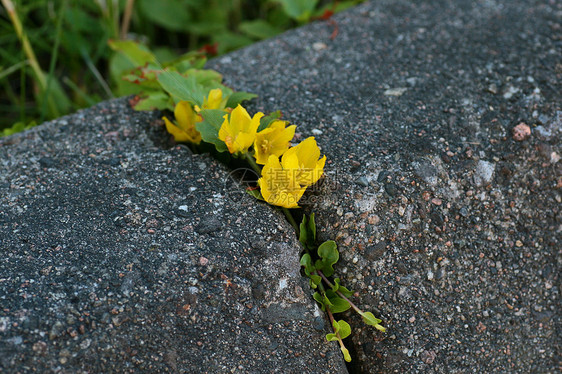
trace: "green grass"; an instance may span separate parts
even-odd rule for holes
[[[117,55],[108,45],[109,40],[136,40],[148,46],[162,63],[170,61],[187,52],[201,50],[211,55],[224,53],[276,35],[290,28],[324,15],[326,10],[338,11],[362,1],[282,0],[14,0],[0,0],[0,96],[0,137],[110,98],[124,94],[120,89],[120,76],[112,73],[112,64],[116,63]]]

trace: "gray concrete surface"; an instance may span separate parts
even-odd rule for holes
[[[353,322],[356,364],[350,371],[366,373],[554,373],[560,371],[560,335],[561,192],[562,64],[562,4],[556,1],[425,1],[383,0],[369,2],[335,17],[338,33],[333,41],[334,24],[318,22],[212,61],[210,66],[220,71],[234,88],[256,93],[260,96],[249,108],[254,111],[281,110],[287,119],[296,124],[302,140],[314,134],[328,160],[325,184],[308,197],[308,211],[315,211],[321,238],[337,240],[343,256],[340,274],[359,294],[359,304],[384,318],[389,331],[386,336],[350,317]],[[519,137],[522,122],[531,131],[527,139]]]
[[[336,346],[323,343],[325,323],[306,292],[308,286],[299,274],[299,248],[292,228],[281,215],[241,193],[237,199],[228,199],[227,170],[206,155],[192,155],[187,148],[178,147],[166,150],[158,145],[168,138],[156,113],[133,112],[125,99],[108,102],[40,126],[23,134],[0,139],[0,368],[1,373],[108,373],[112,372],[243,373],[324,373],[347,372]]]

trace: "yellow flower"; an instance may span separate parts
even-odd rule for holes
[[[269,127],[257,133],[254,145],[256,163],[264,165],[266,163],[270,155],[274,155],[280,157],[283,153],[289,149],[289,144],[295,133],[296,126],[294,125],[285,128],[287,122],[278,120],[271,123]]]
[[[221,109],[223,99],[222,90],[218,88],[216,89],[212,89],[209,93],[208,97],[204,98],[203,108],[208,109]]]
[[[285,170],[291,170],[294,174],[294,178],[297,183],[302,186],[308,186],[314,184],[322,176],[324,167],[326,160],[326,156],[320,159],[320,151],[314,138],[315,137],[309,137],[296,146],[289,149],[283,154],[281,163]]]
[[[204,98],[202,109],[223,109],[226,104],[226,100],[223,100],[223,93],[220,88],[216,88],[209,91],[208,96]],[[201,108],[195,104],[195,111],[200,113]]]
[[[297,208],[299,201],[307,187],[301,187],[295,180],[293,176],[293,171],[284,169],[279,161],[278,156],[270,155],[262,170],[262,176],[258,181],[263,198],[270,204],[280,206],[287,208]]]
[[[246,111],[241,105],[238,105],[232,112],[229,119],[228,115],[223,116],[224,120],[218,134],[219,139],[223,141],[227,146],[230,153],[232,154],[240,152],[242,153],[247,152],[248,148],[254,143],[256,136],[257,129],[264,114],[260,112],[256,113],[252,119]]]
[[[201,119],[193,110],[190,103],[186,101],[181,101],[175,106],[174,114],[177,124],[177,126],[165,117],[163,117],[168,132],[173,135],[176,142],[191,142],[197,144],[201,143],[201,134],[196,130],[195,125],[197,122],[201,122]]]

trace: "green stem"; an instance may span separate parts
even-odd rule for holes
[[[13,25],[19,39],[22,44],[22,48],[28,60],[42,92],[47,91],[47,79],[45,74],[39,64],[33,49],[26,34],[25,34],[22,23],[17,13],[12,0],[0,0],[6,11]],[[51,96],[47,96],[48,104],[55,118],[60,115],[56,106]]]
[[[127,0],[126,6],[124,11],[122,23],[121,28],[121,33],[120,35],[122,40],[125,40],[128,32],[131,18],[133,12],[134,4],[134,0]]]
[[[350,305],[358,314],[362,315],[365,313],[360,309],[349,299],[342,293],[340,291],[336,291],[337,294],[342,298],[347,301]],[[333,289],[334,285],[320,270],[317,270],[316,273],[321,276],[325,283]]]
[[[326,307],[326,311],[329,317],[331,323],[332,329],[336,335],[337,339],[338,337],[338,342],[342,351],[345,349],[345,345],[344,344],[340,334],[339,333],[339,332],[334,329],[334,325],[335,319],[331,311],[327,305]]]
[[[42,89],[44,90],[46,86],[46,78],[43,72],[40,67],[37,59],[29,41],[24,31],[20,18],[19,18],[12,0],[1,0],[2,3],[13,25],[17,35],[20,40],[22,44],[23,49],[36,76]]]
[[[28,63],[27,60],[23,60],[25,61],[21,61],[5,69],[0,72],[0,80],[18,70],[24,66]]]
[[[43,93],[43,97],[39,123],[42,123],[45,117],[46,111],[46,106],[49,101],[49,96],[53,75],[55,66],[57,61],[59,48],[61,37],[61,29],[62,25],[63,17],[66,7],[66,0],[63,0],[62,4],[61,4],[56,25],[56,34],[54,46],[52,52],[49,68],[49,72],[47,78],[46,87]],[[58,110],[54,114],[58,115]]]
[[[251,152],[246,152],[245,154],[244,152],[244,157],[248,163],[249,163],[252,168],[257,174],[258,176],[261,175],[261,168],[255,161],[253,157],[250,153]]]

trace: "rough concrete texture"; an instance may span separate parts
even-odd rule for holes
[[[164,150],[152,141],[167,136],[155,114],[133,112],[124,99],[105,103],[46,124],[25,133],[0,139],[0,373],[52,372],[61,373],[158,372],[198,373],[324,373],[347,372],[337,347],[323,341],[326,326],[303,287],[308,287],[299,274],[299,248],[293,230],[280,214],[242,194],[239,200],[225,199],[226,169],[205,156],[192,156],[185,146]]]
[[[343,259],[338,272],[360,294],[357,303],[383,317],[389,333],[384,335],[352,318],[355,349],[355,372],[483,373],[496,372],[527,373],[552,373],[560,371],[560,334],[561,192],[562,182],[559,141],[562,129],[561,65],[562,3],[555,1],[429,1],[375,0],[336,16],[338,35],[331,41],[335,25],[321,21],[212,61],[211,66],[225,74],[227,82],[234,87],[259,94],[250,111],[281,110],[287,119],[298,125],[301,140],[314,134],[328,160],[325,182],[306,209],[316,212],[320,237],[337,239]]]

